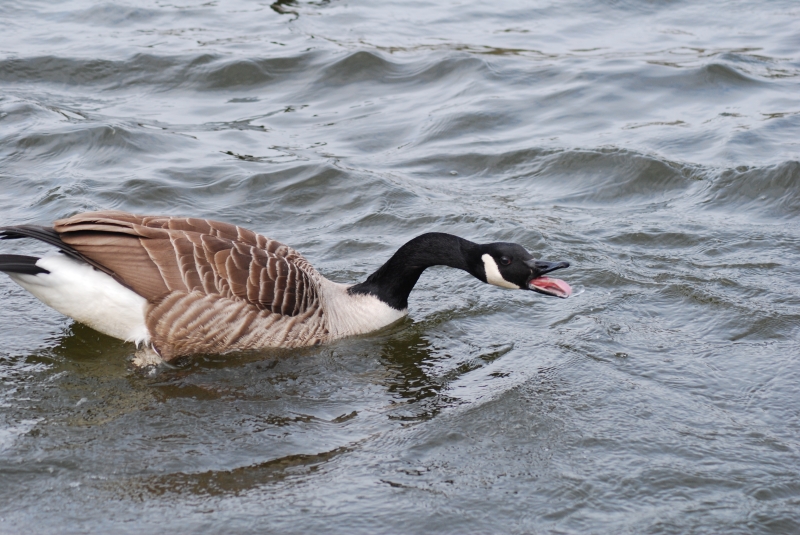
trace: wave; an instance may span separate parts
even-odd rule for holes
[[[712,182],[711,186],[707,189],[701,202],[705,207],[736,214],[744,213],[762,218],[773,219],[790,219],[800,215],[800,161],[788,161],[774,166],[749,168],[739,167],[722,171]]]
[[[24,58],[8,58],[0,60],[0,72],[6,84],[49,84],[61,86],[94,86],[109,90],[114,90],[137,86],[150,86],[162,91],[180,88],[190,88],[200,90],[211,90],[245,88],[267,85],[282,76],[295,72],[302,73],[314,54],[308,53],[295,56],[267,58],[233,58],[212,54],[202,54],[188,57],[182,56],[163,56],[148,54],[137,54],[125,60],[87,59],[52,56],[43,56]]]

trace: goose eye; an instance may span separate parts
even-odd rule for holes
[[[502,256],[500,259],[500,263],[505,266],[509,265],[511,263],[511,259],[510,258],[506,256]]]

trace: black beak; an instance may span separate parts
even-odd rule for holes
[[[531,259],[532,260],[526,260],[524,263],[533,270],[535,276],[538,277],[558,269],[568,268],[571,265],[567,262],[550,262]]]

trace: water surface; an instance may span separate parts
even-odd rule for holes
[[[113,208],[143,213],[193,215],[240,224],[298,248],[325,276],[344,283],[362,280],[408,239],[427,231],[450,232],[478,242],[516,241],[543,258],[573,263],[561,276],[586,291],[566,301],[490,287],[445,267],[427,270],[411,297],[409,318],[378,333],[313,349],[199,357],[148,373],[130,367],[134,348],[58,316],[6,278],[0,279],[0,532],[237,533],[790,533],[800,531],[800,224],[800,10],[794,2],[476,2],[362,2],[106,1],[18,1],[0,6],[0,224],[44,223],[85,210]],[[42,252],[37,244],[6,244],[1,249]]]

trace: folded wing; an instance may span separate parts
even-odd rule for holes
[[[146,321],[156,344],[161,341],[181,354],[228,349],[245,349],[253,344],[270,345],[285,345],[289,331],[303,330],[303,335],[292,334],[298,345],[307,345],[323,334],[317,282],[321,276],[297,251],[283,244],[234,225],[201,219],[172,217],[145,217],[117,211],[103,211],[81,214],[54,222],[54,229],[64,243],[90,262],[142,296],[151,304]],[[182,350],[175,345],[177,339],[187,340]],[[269,333],[259,332],[268,326],[275,332]],[[264,343],[267,334],[275,343]],[[300,325],[315,317],[314,324]],[[183,331],[179,337],[176,328]]]

